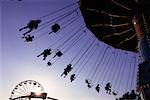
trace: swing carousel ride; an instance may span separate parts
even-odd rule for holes
[[[37,57],[43,57],[43,60],[47,61],[47,66],[53,66],[62,56],[66,54],[73,49],[78,48],[73,56],[71,60],[64,69],[64,72],[60,75],[65,78],[68,74],[73,73],[70,77],[70,81],[73,82],[79,75],[83,70],[90,69],[87,72],[87,76],[85,79],[85,83],[88,88],[93,88],[99,93],[103,88],[106,92],[106,94],[115,96],[117,100],[150,100],[150,73],[149,75],[150,67],[150,35],[149,31],[150,29],[149,25],[150,19],[150,12],[147,10],[150,4],[147,0],[132,0],[128,1],[122,0],[79,0],[78,2],[71,4],[52,12],[40,17],[35,20],[31,20],[27,25],[19,30],[24,32],[22,38],[23,38],[25,42],[32,42],[40,38],[44,35],[54,36],[55,34],[56,38],[62,31],[70,30],[62,33],[65,33],[59,36],[58,39],[40,53]],[[85,24],[78,23],[83,18]],[[74,24],[76,25],[71,29],[70,26]],[[137,55],[141,55],[139,61]],[[24,31],[25,29],[29,29],[29,31],[25,32]],[[58,16],[51,18],[51,16],[55,16],[55,14]],[[44,30],[48,31],[43,33],[43,29]],[[78,44],[83,43],[83,46]],[[51,59],[48,57],[51,56]]]

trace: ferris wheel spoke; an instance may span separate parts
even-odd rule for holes
[[[34,90],[35,85],[32,86],[30,91],[33,91]],[[33,83],[34,84],[34,83]]]
[[[13,95],[14,98],[17,98],[21,96],[22,95]]]
[[[21,95],[25,95],[26,94],[18,91],[12,91],[15,92]]]
[[[24,85],[28,94],[31,92],[29,91],[27,82],[25,83],[24,84]]]
[[[22,89],[19,87],[16,88],[19,89],[22,93],[26,94],[26,92]]]
[[[28,93],[28,92],[25,86],[22,84],[22,86],[24,90],[26,93],[27,95]]]
[[[29,85],[29,91],[31,91],[31,85],[32,83],[30,81],[28,87]]]

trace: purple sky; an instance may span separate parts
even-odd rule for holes
[[[95,44],[96,42],[100,45],[97,50],[95,54],[92,56],[92,60],[89,61],[84,69],[73,83],[71,83],[68,77],[65,79],[60,76],[63,71],[65,67],[73,58],[76,54],[85,44],[85,43],[89,37],[90,43],[87,43],[85,47],[92,42],[93,38],[91,35],[92,33],[87,29],[87,35],[81,40],[71,49],[56,62],[53,66],[49,67],[46,66],[46,62],[40,58],[35,57],[40,53],[41,53],[43,49],[48,48],[52,44],[59,38],[65,34],[69,36],[75,32],[81,26],[85,24],[81,16],[76,22],[75,22],[63,30],[56,34],[49,35],[44,33],[50,30],[50,26],[33,34],[40,37],[35,39],[32,43],[25,43],[21,38],[23,33],[18,31],[18,29],[23,27],[27,24],[29,20],[38,18],[57,9],[61,8],[72,3],[77,0],[22,0],[22,2],[18,2],[14,0],[10,1],[6,0],[3,0],[0,7],[2,8],[2,15],[0,15],[2,18],[2,30],[1,34],[2,38],[2,58],[0,58],[0,61],[2,61],[2,82],[1,80],[2,88],[0,94],[2,94],[2,99],[7,100],[10,96],[10,94],[14,87],[22,81],[27,80],[33,80],[37,81],[42,84],[49,96],[57,98],[61,100],[114,100],[114,96],[106,95],[104,89],[102,89],[99,94],[93,88],[89,90],[84,82],[85,78],[90,77],[88,73],[92,72],[91,68],[94,64],[99,54],[104,52],[103,43],[96,40]],[[135,79],[136,72],[133,78],[134,82],[132,88],[127,84],[130,84],[132,79],[131,77],[133,72],[134,66],[134,59],[131,57],[136,55],[136,62],[137,60],[137,55],[132,52],[128,52],[127,56],[125,55],[123,50],[116,50],[118,53],[117,59],[117,63],[108,63],[108,59],[113,60],[116,54],[114,55],[111,53],[115,50],[112,48],[107,51],[103,58],[102,62],[100,64],[94,77],[93,84],[102,83],[101,77],[106,77],[102,85],[102,88],[107,82],[112,81],[112,86],[115,90],[119,87],[119,96],[126,90],[130,90],[135,88],[135,83],[136,77]],[[42,19],[42,22],[45,22],[56,17],[63,13],[75,8],[76,6],[73,7],[60,12]],[[121,80],[120,84],[116,83],[116,79]],[[104,73],[105,69],[113,68],[112,69]],[[61,44],[66,39],[64,39],[57,44],[57,45]],[[113,75],[114,77],[113,81],[109,79]],[[113,69],[117,70],[110,75],[109,75],[113,70]],[[66,17],[60,24],[67,20]],[[76,16],[76,13],[70,17]],[[128,59],[125,62],[125,57]],[[128,77],[130,77],[128,82],[127,83]],[[53,49],[57,46],[55,46],[51,49]],[[119,70],[120,66],[122,68]],[[103,60],[106,59],[106,61]],[[119,72],[122,71],[122,73]]]

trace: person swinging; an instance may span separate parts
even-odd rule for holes
[[[72,74],[70,78],[71,82],[75,80],[76,76],[75,78],[75,74]]]
[[[72,69],[71,65],[72,66],[70,63],[68,66],[67,64],[67,66],[64,70],[64,72],[60,75],[63,76],[64,74],[64,79]]]
[[[92,86],[91,81],[90,83],[91,80],[86,79],[85,82],[87,84],[88,88],[91,88]]]
[[[32,42],[34,37],[35,36],[28,35],[21,38],[25,38],[25,41],[23,42]]]
[[[51,49],[45,49],[42,53],[37,56],[38,57],[40,57],[42,54],[44,58],[42,59],[45,60],[46,60],[46,57],[51,54]]]
[[[111,84],[109,83],[107,83],[105,87],[106,93],[112,94],[111,93]]]
[[[132,90],[130,95],[130,99],[136,99],[136,95],[137,96],[135,92],[135,90]]]
[[[95,88],[98,93],[99,93],[100,89],[99,83]]]
[[[27,24],[28,25],[18,30],[21,31],[24,29],[30,28],[28,29],[30,30],[22,34],[24,35],[24,36],[29,33],[34,29],[37,29],[39,24],[41,23],[41,20],[29,20],[31,21]]]

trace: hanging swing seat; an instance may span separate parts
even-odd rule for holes
[[[60,29],[60,25],[56,23],[57,24],[54,24],[51,28],[54,33],[55,33]]]
[[[55,54],[59,57],[60,57],[64,54],[60,51],[59,51]]]
[[[47,63],[48,66],[51,66],[52,64],[49,60]]]
[[[111,93],[115,96],[118,95],[118,91],[114,91]]]

